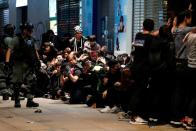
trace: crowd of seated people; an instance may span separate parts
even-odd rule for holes
[[[155,125],[165,123],[169,123],[173,126],[178,127],[184,127],[187,129],[195,129],[196,107],[196,98],[194,94],[195,90],[194,85],[196,64],[195,49],[196,45],[195,34],[196,27],[189,27],[191,20],[191,11],[185,11],[174,17],[174,22],[170,20],[170,22],[160,27],[160,29],[154,32],[154,21],[151,19],[145,19],[143,23],[143,31],[137,33],[133,42],[131,54],[121,54],[117,56],[107,50],[107,46],[99,44],[96,40],[96,36],[92,35],[85,38],[82,34],[82,30],[79,25],[74,28],[74,36],[61,40],[54,34],[51,30],[42,35],[43,39],[40,49],[38,50],[40,65],[40,69],[36,71],[37,87],[36,96],[42,96],[54,99],[60,99],[71,104],[86,104],[90,107],[95,108],[101,108],[100,113],[118,113],[119,120],[129,120],[129,124],[142,124]]]
[[[60,99],[68,101],[70,104],[83,103],[93,108],[103,108],[99,110],[102,113],[110,112],[111,113],[118,113],[119,120],[129,120],[129,124],[149,124],[149,126],[158,124],[169,123],[175,127],[179,127],[183,126],[187,129],[195,129],[195,98],[193,94],[194,90],[193,86],[190,86],[194,80],[194,67],[188,66],[188,62],[190,62],[189,66],[194,64],[192,56],[189,52],[194,46],[189,45],[190,49],[179,54],[176,47],[181,46],[182,43],[194,43],[192,39],[194,39],[195,27],[188,27],[190,16],[189,11],[184,11],[175,18],[174,26],[171,21],[160,27],[160,29],[154,32],[154,21],[150,19],[143,20],[143,31],[136,34],[135,39],[132,46],[132,50],[131,54],[123,54],[116,56],[107,51],[107,47],[96,42],[96,36],[93,35],[86,38],[82,35],[81,31],[77,26],[75,36],[69,40],[69,45],[62,51],[57,51],[54,44],[47,42],[43,43],[44,46],[42,54],[42,68],[47,72],[45,76],[49,83],[48,92],[52,99]],[[180,57],[183,53],[184,57]],[[186,88],[189,84],[190,88]],[[191,70],[192,73],[188,74]],[[186,34],[191,34],[187,36]]]

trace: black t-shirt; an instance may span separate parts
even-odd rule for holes
[[[108,72],[105,77],[108,78],[108,82],[106,86],[110,88],[113,87],[115,82],[120,82],[121,76],[121,74],[120,70],[115,73]]]
[[[150,66],[150,67],[156,69],[166,68],[169,64],[173,64],[170,62],[172,62],[172,58],[174,58],[174,49],[172,49],[171,44],[175,44],[174,43],[170,43],[167,38],[158,37],[154,37],[151,44],[150,43],[149,54],[149,60],[148,58]]]
[[[140,32],[141,33],[137,33],[135,39],[134,44],[133,42],[134,52],[132,52],[134,57],[134,63],[143,64],[147,64],[148,59],[149,47],[152,41],[153,36],[149,34],[144,34]]]
[[[77,66],[73,67],[69,67],[71,66],[67,63],[64,68],[64,69],[63,73],[66,74],[68,68],[69,70],[70,68],[70,73],[75,76],[78,76],[80,78],[75,82],[73,82],[70,80],[66,82],[66,86],[67,90],[73,90],[77,88],[81,88],[81,82],[82,80],[80,75],[83,73],[81,71]]]
[[[87,73],[83,73],[81,74],[82,82],[81,80],[82,86],[82,87],[86,88],[84,87],[90,88],[96,90],[98,81],[98,78],[96,74],[94,73],[96,72],[91,72],[91,71]]]

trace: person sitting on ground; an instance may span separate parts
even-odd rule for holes
[[[74,35],[75,33],[74,37],[72,37],[69,41],[71,50],[77,52],[83,49],[84,48],[84,44],[87,39],[87,38],[83,36],[82,32],[83,32],[82,28],[78,25],[74,27]]]

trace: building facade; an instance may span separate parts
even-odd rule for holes
[[[16,29],[16,33],[18,33],[20,24],[24,23],[25,22],[29,22],[33,24],[34,26],[34,34],[33,34],[38,41],[41,41],[41,37],[42,33],[46,32],[49,28],[49,5],[48,0],[6,0],[0,0],[0,35],[2,35],[4,26],[9,23],[15,25]]]
[[[3,33],[3,26],[7,24],[8,22],[9,24],[9,5],[8,0],[0,0],[0,35],[4,34]]]
[[[33,23],[35,26],[35,30],[34,34],[38,40],[41,40],[41,34],[45,32],[49,29],[53,29],[55,33],[58,33],[58,35],[63,36],[67,34],[73,35],[73,28],[76,24],[82,26],[84,35],[87,36],[93,34],[97,36],[97,41],[102,45],[107,45],[109,51],[117,52],[122,53],[131,53],[131,44],[134,39],[135,34],[140,31],[142,31],[142,24],[145,18],[152,18],[155,22],[155,29],[157,29],[162,25],[166,23],[168,17],[172,14],[176,14],[188,8],[190,2],[192,2],[193,12],[193,25],[196,24],[195,10],[196,2],[193,0],[0,0],[0,36],[3,32],[3,26],[9,23],[13,24],[17,27],[15,32],[19,32],[19,25],[23,22],[27,21]],[[117,30],[120,18],[117,9],[121,8],[123,11],[122,17],[124,17],[126,31],[120,34]],[[118,47],[117,49],[118,42],[125,44],[119,52]],[[177,6],[176,3],[180,3]],[[123,41],[119,40],[123,38]]]
[[[57,20],[58,28],[57,26],[58,35],[62,36],[68,33],[72,35],[73,35],[74,32],[73,31],[74,26],[79,25],[80,25],[80,18],[81,20],[80,15],[80,11],[81,1],[79,0],[57,0]]]
[[[166,23],[167,19],[167,7],[168,5],[167,0],[133,0],[133,29],[132,36],[134,39],[135,34],[138,32],[142,31],[142,24],[144,20],[144,19],[149,18],[149,19],[153,19],[155,23],[155,29],[157,29],[162,25]]]

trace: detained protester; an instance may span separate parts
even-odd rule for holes
[[[74,27],[74,34],[76,35],[69,40],[71,46],[71,50],[75,51],[76,52],[82,51],[84,47],[84,42],[88,39],[84,37],[82,33],[83,32],[82,28],[78,25]]]
[[[91,35],[91,37],[90,35],[88,39],[84,44],[84,49],[83,50],[89,53],[97,51],[99,51],[101,47],[100,46],[96,41],[96,36],[95,35]]]
[[[83,103],[84,101],[84,97],[82,88],[81,83],[81,73],[82,73],[81,69],[82,69],[79,65],[77,61],[77,60],[75,52],[71,52],[68,56],[67,59],[67,63],[65,63],[64,67],[61,69],[62,71],[61,85],[63,85],[61,92],[61,94],[64,94],[66,92],[70,94],[70,98],[69,102],[73,104]]]
[[[101,109],[100,112],[104,113],[111,112],[115,112],[120,110],[119,103],[118,93],[120,93],[115,89],[117,88],[121,85],[120,78],[121,80],[120,64],[119,65],[118,61],[114,60],[111,60],[108,62],[109,70],[104,77],[103,80],[104,83],[102,84],[105,86],[105,90],[102,94],[102,96],[104,100],[105,104],[105,108]]]
[[[98,59],[98,54],[100,50],[101,47],[100,46],[96,41],[96,36],[94,35],[90,35],[92,36],[89,36],[87,41],[84,43],[84,47],[83,52],[88,53],[92,62],[95,63],[96,63],[97,57]]]
[[[159,35],[153,38],[149,49],[149,60],[150,70],[149,91],[149,95],[148,110],[149,124],[152,125],[150,124],[156,125],[166,121],[169,119],[170,111],[171,92],[173,91],[174,85],[174,56],[174,44],[172,35],[170,27],[168,25],[164,25],[160,27],[159,31]]]
[[[143,23],[143,31],[136,34],[134,43],[133,44],[133,53],[132,51],[133,58],[133,62],[130,68],[131,68],[132,75],[134,82],[134,91],[133,89],[131,96],[130,94],[129,111],[133,112],[132,113],[132,118],[130,121],[131,124],[137,124],[135,123],[145,124],[148,122],[140,117],[146,117],[147,104],[146,100],[148,100],[148,90],[148,86],[150,74],[150,70],[148,58],[149,54],[149,48],[152,41],[153,37],[151,34],[154,28],[154,21],[151,19],[145,19]]]
[[[186,90],[188,81],[187,59],[187,49],[183,41],[183,40],[187,33],[188,33],[191,31],[196,29],[196,27],[190,27],[189,25],[191,24],[192,20],[192,16],[191,11],[183,11],[177,15],[177,20],[176,27],[173,32],[174,41],[175,45],[175,49],[176,67],[175,79],[176,83],[175,88],[173,92],[172,99],[172,103],[171,108],[172,112],[171,117],[172,117],[170,123],[175,126],[181,126],[182,124],[181,119],[185,116],[186,98]]]
[[[192,130],[196,129],[196,99],[195,92],[196,90],[194,85],[195,83],[196,65],[196,31],[191,31],[193,32],[188,33],[183,40],[185,45],[186,45],[187,51],[187,65],[188,79],[186,84],[187,84],[185,92],[186,100],[185,107],[186,109],[184,117],[182,122],[186,129]]]

